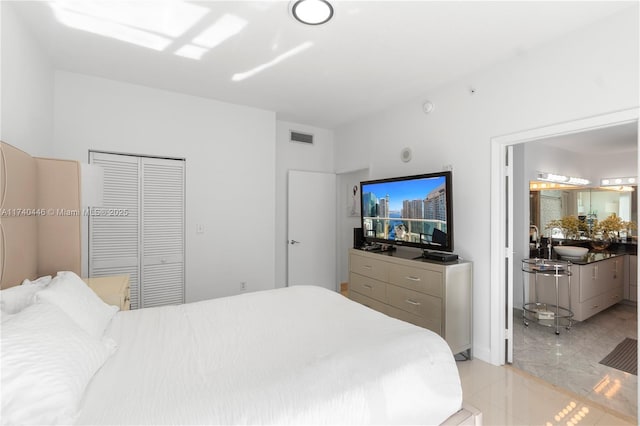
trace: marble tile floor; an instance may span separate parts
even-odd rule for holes
[[[637,338],[637,306],[629,304],[620,303],[582,322],[575,322],[568,332],[564,327],[560,329],[560,335],[555,335],[554,328],[541,325],[534,322],[525,327],[522,320],[522,311],[514,310],[514,347],[513,366],[514,367],[605,408],[621,414],[637,424],[637,397],[638,383],[636,376],[598,363],[626,337]]]
[[[607,408],[566,390],[553,385],[511,366],[495,366],[476,359],[466,361],[457,361],[462,384],[464,401],[479,409],[483,416],[483,426],[518,426],[523,425],[566,426],[602,426],[637,425],[636,420],[627,416],[622,416]]]

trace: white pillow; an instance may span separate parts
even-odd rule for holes
[[[19,312],[26,307],[32,304],[34,299],[35,293],[39,291],[49,284],[52,279],[52,276],[44,276],[32,281],[25,279],[21,285],[8,288],[0,291],[0,308],[4,314],[8,314],[11,315]]]
[[[82,279],[72,272],[64,271],[57,274],[47,288],[38,292],[35,297],[36,301],[55,304],[82,328],[94,337],[101,338],[107,326],[119,308],[105,303],[96,294]]]
[[[25,285],[36,285],[42,287],[44,287],[48,285],[52,280],[52,276],[50,275],[46,275],[48,276],[44,276],[37,278],[38,279],[32,281],[28,279],[25,279],[22,283],[23,287]]]
[[[115,342],[106,338],[102,340],[91,337],[57,307],[51,304],[40,304],[36,303],[7,319],[2,325],[0,356],[1,404],[2,424],[72,424],[86,387],[95,373],[115,350]]]

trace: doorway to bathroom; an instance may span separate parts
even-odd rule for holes
[[[635,129],[635,150],[631,155],[635,161],[637,176],[637,130],[638,108],[495,138],[492,141],[492,228],[497,231],[492,233],[492,287],[494,291],[492,299],[492,323],[499,325],[492,330],[492,353],[494,360],[501,364],[508,363],[521,368],[527,364],[529,373],[576,393],[597,395],[597,391],[616,397],[621,403],[619,407],[607,399],[608,406],[630,416],[637,415],[636,397],[637,393],[637,377],[633,376],[627,383],[623,380],[614,373],[601,375],[595,384],[587,383],[584,372],[594,370],[599,364],[598,360],[589,359],[579,360],[581,355],[607,349],[603,344],[603,337],[622,338],[628,334],[637,337],[637,306],[633,304],[618,304],[589,321],[577,322],[570,332],[563,332],[558,336],[550,329],[537,324],[525,326],[520,312],[523,294],[521,260],[529,257],[529,187],[530,175],[526,174],[527,161],[525,148],[563,136],[567,137],[582,134],[583,149],[588,148],[585,144],[586,135],[595,131],[608,129],[613,131],[627,126]],[[568,165],[569,156],[565,153],[557,158],[557,164]],[[625,412],[625,400],[630,400],[633,407]],[[572,377],[566,375],[573,369],[575,373]],[[552,172],[556,170],[542,170]]]

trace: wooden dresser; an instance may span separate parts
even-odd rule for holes
[[[472,339],[472,262],[460,261],[445,264],[423,260],[408,259],[392,255],[367,252],[351,248],[349,258],[349,297],[353,300],[388,315],[434,331],[446,340],[454,354],[465,352],[471,357]]]

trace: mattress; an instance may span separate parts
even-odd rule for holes
[[[77,424],[429,424],[439,424],[462,407],[462,390],[454,358],[446,342],[434,332],[385,316],[322,287],[297,286],[187,304],[118,312],[105,332],[119,344],[117,351],[94,376],[85,393]]]

